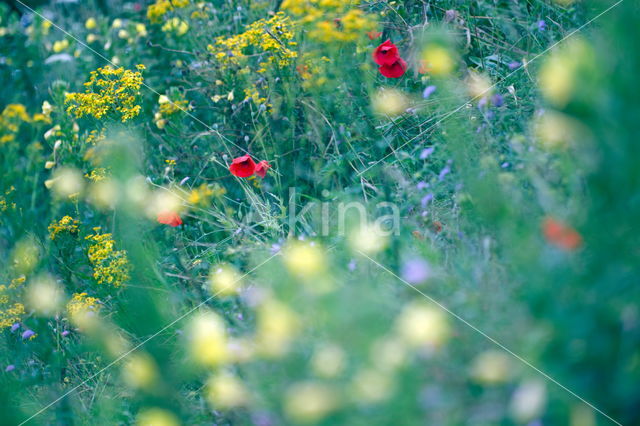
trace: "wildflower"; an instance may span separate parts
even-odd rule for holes
[[[508,380],[511,374],[511,360],[505,352],[496,350],[489,350],[482,353],[475,358],[471,370],[471,377],[476,381],[482,384],[498,384],[503,383]]]
[[[96,18],[91,17],[87,19],[85,23],[85,27],[87,30],[91,30],[96,28],[97,27],[97,23],[95,19]]]
[[[194,361],[201,365],[212,367],[219,365],[227,361],[228,357],[227,344],[227,337],[223,319],[217,314],[212,311],[203,311],[195,316],[192,320],[188,330],[189,348],[190,353]]]
[[[384,65],[380,66],[379,71],[382,75],[388,78],[399,78],[404,75],[407,69],[407,64],[402,58],[398,58],[395,62],[390,65]]]
[[[327,344],[316,349],[311,360],[311,364],[313,371],[317,376],[325,378],[332,378],[338,376],[343,372],[346,365],[346,356],[344,350],[337,345]]]
[[[90,115],[97,119],[101,119],[110,114],[116,115],[124,122],[137,116],[141,110],[141,106],[137,102],[143,80],[141,72],[145,67],[139,64],[136,71],[126,70],[122,68],[114,68],[110,66],[106,66],[91,72],[89,81],[84,84],[86,88],[85,93],[67,93],[65,97],[66,110],[68,114],[72,114],[76,117],[82,117],[86,115]]]
[[[544,20],[540,20],[536,23],[538,30],[542,32],[546,30],[547,26],[546,22]]]
[[[437,45],[427,45],[423,51],[421,59],[424,67],[424,71],[436,76],[442,76],[447,75],[453,71],[455,64],[454,59],[447,48]]]
[[[372,97],[372,108],[375,113],[392,117],[397,116],[405,112],[409,105],[409,101],[407,97],[403,92],[393,89],[379,89]]]
[[[515,391],[512,396],[509,409],[511,414],[519,423],[524,424],[528,423],[535,419],[542,414],[546,404],[547,396],[545,384],[541,381],[536,380],[526,382],[520,385]]]
[[[35,332],[29,329],[27,329],[27,330],[23,332],[22,337],[23,340],[35,338],[36,334]]]
[[[324,252],[317,244],[304,242],[294,241],[286,245],[283,254],[283,260],[285,265],[289,272],[297,277],[301,278],[318,276],[326,271],[326,257]]]
[[[58,311],[63,299],[63,290],[53,278],[48,276],[38,277],[32,282],[31,282],[26,290],[26,298],[28,307],[32,309],[38,314],[44,316],[50,316]]]
[[[504,105],[504,98],[501,94],[497,93],[493,95],[491,99],[491,103],[496,107],[500,107]]]
[[[58,235],[63,233],[67,233],[73,235],[77,235],[78,231],[78,227],[79,221],[69,216],[65,216],[57,222],[51,223],[48,228],[50,240],[55,240]]]
[[[569,226],[553,218],[549,217],[543,221],[543,233],[546,240],[550,243],[566,251],[574,251],[582,245],[582,238],[579,233]]]
[[[401,275],[404,280],[410,284],[418,284],[422,283],[428,279],[431,275],[431,269],[428,263],[422,259],[418,258],[414,258],[409,260],[405,262],[402,268]]]
[[[158,371],[156,363],[151,356],[143,352],[137,352],[128,356],[121,370],[123,380],[129,386],[136,389],[150,389],[158,380]]]
[[[300,321],[297,314],[293,311],[285,304],[276,300],[271,299],[260,304],[257,310],[257,321],[256,340],[261,353],[266,356],[273,357],[280,357],[287,353],[294,338],[298,333],[300,328]]]
[[[381,66],[390,66],[397,62],[400,58],[397,46],[389,40],[387,40],[376,48],[373,53],[373,56],[375,63]]]
[[[124,284],[129,278],[130,264],[125,250],[115,250],[115,242],[110,233],[102,234],[98,232],[100,228],[94,228],[95,233],[84,238],[92,243],[88,250],[88,257],[94,271],[93,276],[96,281],[100,284],[109,284],[118,287]]]
[[[382,372],[372,369],[366,369],[357,372],[351,385],[353,393],[357,401],[366,404],[376,403],[387,399],[391,394],[394,389],[391,375],[386,372]]]
[[[16,331],[19,327],[20,329],[20,323],[14,323],[11,327],[10,329],[12,333]]]
[[[436,92],[436,86],[432,85],[428,85],[424,90],[422,95],[423,99],[428,99],[432,94]]]
[[[68,313],[71,317],[81,312],[85,312],[90,311],[95,312],[99,311],[100,307],[101,307],[99,299],[92,297],[88,297],[87,292],[81,293],[74,293],[70,301],[66,304],[66,309]]]
[[[137,415],[135,425],[138,426],[179,426],[180,422],[174,414],[164,409],[158,408],[149,408],[143,410]]]
[[[248,154],[234,159],[229,167],[231,174],[237,177],[244,178],[248,177],[254,174],[256,167],[256,165],[252,158]]]
[[[397,319],[396,324],[397,329],[400,336],[409,346],[418,347],[437,347],[443,344],[448,338],[450,334],[450,328],[446,317],[442,310],[431,307],[420,302],[407,305],[402,311]]]
[[[289,387],[285,395],[284,411],[289,418],[296,423],[315,423],[320,421],[331,412],[337,408],[338,402],[336,392],[326,385],[312,382],[296,383]]]
[[[215,295],[228,296],[236,294],[241,284],[242,276],[232,265],[223,264],[213,267],[209,275],[209,280],[211,287],[211,293]]]
[[[433,147],[428,147],[421,151],[419,158],[423,160],[429,157],[435,150],[435,148]]]
[[[263,160],[256,165],[255,169],[255,173],[262,178],[264,178],[269,168],[271,168],[270,164],[267,161]]]
[[[15,369],[15,365],[11,364],[9,365],[7,365],[6,369],[5,367],[5,372],[10,372],[14,370]]]
[[[217,409],[225,410],[237,408],[246,405],[248,401],[248,391],[242,382],[235,376],[226,372],[214,376],[207,382],[206,391],[206,397],[211,406]]]
[[[362,252],[366,254],[375,254],[385,249],[388,244],[388,233],[384,232],[379,223],[370,224],[366,223],[361,225],[354,231],[349,234],[349,244],[352,249],[357,252]]]
[[[164,212],[160,212],[157,217],[157,221],[161,224],[168,225],[172,227],[176,227],[183,224],[183,222],[179,215],[175,212],[171,211],[166,211]]]

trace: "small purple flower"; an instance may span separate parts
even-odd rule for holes
[[[521,65],[522,64],[518,61],[514,61],[510,63],[509,62],[508,66],[510,70],[514,70],[518,69]]]
[[[16,331],[16,330],[20,328],[20,323],[14,323],[11,327],[11,329],[10,329],[12,333]]]
[[[23,340],[28,339],[34,336],[35,334],[35,332],[29,329],[27,329],[27,330],[23,332],[22,337]]]
[[[439,181],[442,181],[446,175],[450,173],[451,171],[450,167],[447,165],[441,170],[438,177]]]
[[[15,369],[15,365],[11,364],[9,365],[5,368],[5,372],[10,372],[14,370]]]
[[[67,337],[70,333],[70,331],[68,330],[66,330],[62,332],[61,335],[63,337]]]
[[[422,95],[423,97],[423,99],[428,99],[437,89],[435,85],[428,85],[424,90]]]
[[[419,190],[425,189],[429,187],[429,184],[427,182],[421,181],[415,187]]]
[[[270,249],[271,254],[274,255],[280,251],[282,247],[280,244],[276,243],[273,243]]]
[[[456,10],[450,9],[445,12],[445,21],[447,22],[451,22],[456,19],[457,15],[458,17],[458,13]]]
[[[501,168],[508,168],[510,165],[510,163],[508,162],[504,162],[501,164]]]
[[[547,27],[547,25],[545,21],[543,20],[539,20],[537,23],[537,27],[539,31],[545,31]]]
[[[488,103],[488,100],[485,96],[478,101],[478,108],[481,109],[482,109],[486,107]]]
[[[427,158],[434,152],[435,148],[433,147],[427,147],[429,148],[425,148],[420,154],[420,156],[419,158],[423,160]]]
[[[504,97],[500,94],[497,93],[493,95],[491,99],[492,104],[497,107],[500,107],[504,105]]]
[[[350,271],[352,272],[356,270],[357,264],[356,266],[356,261],[352,259],[348,264],[347,266],[349,270]]]
[[[421,199],[421,206],[424,208],[432,201],[434,197],[433,193],[430,193],[426,195]]]
[[[428,263],[422,259],[418,258],[414,258],[409,260],[402,266],[401,275],[403,279],[407,282],[411,284],[419,284],[427,280],[431,275],[431,269]]]

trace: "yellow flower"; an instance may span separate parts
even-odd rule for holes
[[[77,235],[78,231],[78,227],[79,221],[69,216],[65,216],[57,222],[51,223],[48,228],[50,240],[55,240],[57,236],[63,233],[73,235]]]
[[[65,104],[67,104],[67,113],[80,117],[90,115],[97,119],[101,119],[108,114],[113,114],[117,116],[124,122],[137,116],[141,110],[141,106],[137,102],[143,82],[143,78],[140,71],[144,69],[144,65],[137,65],[138,72],[107,66],[91,72],[89,81],[84,84],[86,88],[85,93],[68,93],[65,97]]]
[[[85,28],[89,30],[95,29],[97,27],[97,23],[95,19],[96,18],[90,17],[92,18],[88,18],[85,23]]]
[[[112,234],[108,233],[102,234],[98,232],[100,228],[94,228],[95,233],[84,238],[92,243],[88,250],[88,257],[94,271],[93,276],[96,281],[100,284],[109,284],[118,287],[124,284],[129,278],[130,266],[126,250],[115,250],[115,242],[112,238]]]
[[[66,308],[69,316],[72,316],[82,312],[92,311],[95,312],[99,311],[101,306],[99,298],[89,297],[87,295],[84,291],[83,293],[74,293],[71,299],[67,304]]]

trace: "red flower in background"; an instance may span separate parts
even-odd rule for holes
[[[545,239],[550,243],[566,251],[574,251],[582,245],[582,238],[579,233],[569,226],[551,217],[545,219],[542,226]]]
[[[264,178],[269,168],[271,168],[270,164],[267,161],[263,160],[256,165],[255,169],[255,173],[262,178]]]
[[[376,64],[381,66],[390,65],[394,64],[398,59],[400,59],[397,46],[389,40],[387,40],[376,48],[373,53],[373,58]]]
[[[235,158],[229,168],[231,174],[238,177],[245,178],[253,175],[256,167],[256,165],[252,158],[248,154],[241,157]]]
[[[176,227],[183,224],[183,222],[179,215],[174,212],[169,211],[165,212],[158,213],[157,220],[159,223],[168,225],[174,227]]]
[[[372,40],[376,39],[382,35],[382,32],[373,31],[369,31],[367,34],[367,35],[371,41]]]
[[[407,64],[402,58],[398,58],[395,62],[389,65],[380,66],[379,70],[382,75],[389,78],[398,78],[404,75],[407,69]]]

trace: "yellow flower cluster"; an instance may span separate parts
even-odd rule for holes
[[[175,17],[168,20],[162,27],[162,32],[167,32],[174,33],[180,36],[184,35],[189,29],[189,25],[187,21]]]
[[[9,201],[7,197],[11,195],[15,190],[15,186],[11,186],[10,188],[5,191],[4,195],[0,195],[0,212],[4,212],[10,208],[14,210],[16,209],[16,203],[14,202]]]
[[[87,296],[87,293],[83,292],[84,293],[75,293],[67,304],[66,309],[70,316],[80,313],[90,311],[98,312],[100,308],[100,300],[97,298]]]
[[[94,169],[89,173],[85,174],[85,177],[92,181],[93,182],[98,182],[102,181],[108,177],[109,173],[106,168],[100,167]]]
[[[49,118],[43,114],[39,113],[34,114],[32,118],[28,113],[25,106],[21,104],[8,104],[4,109],[0,115],[0,145],[14,141],[16,134],[19,132],[21,123],[50,122]]]
[[[100,142],[106,138],[105,130],[104,128],[99,131],[97,130],[92,130],[89,134],[86,139],[86,142],[91,145],[96,145]]]
[[[9,285],[0,285],[0,328],[9,327],[18,322],[20,322],[22,317],[25,313],[25,308],[23,304],[14,300],[13,299],[10,290],[17,288],[25,282],[26,278],[23,276],[12,280]]]
[[[84,238],[92,243],[88,250],[88,257],[94,271],[93,276],[99,284],[108,284],[116,287],[120,286],[129,279],[130,266],[127,255],[126,250],[115,250],[115,242],[110,233],[100,234],[100,227],[94,228],[95,233]]]
[[[118,115],[122,122],[126,121],[137,116],[142,109],[136,102],[139,94],[139,90],[143,83],[143,78],[140,71],[144,70],[144,65],[137,65],[138,71],[125,70],[124,68],[113,68],[109,65],[91,72],[90,80],[84,84],[87,89],[84,93],[72,93],[66,94],[65,101],[68,105],[67,112],[78,117],[89,115],[99,119],[110,113]]]
[[[251,87],[244,90],[246,100],[250,99],[257,105],[266,105],[269,110],[272,105],[267,103],[267,98],[260,95],[258,89],[255,85]]]
[[[359,1],[331,0],[285,0],[282,4],[282,10],[286,11],[294,16],[298,17],[300,24],[310,24],[309,37],[319,42],[352,42],[362,38],[368,32],[376,29],[376,20],[374,16],[353,7],[360,3]]]
[[[192,189],[188,196],[188,202],[192,204],[201,206],[206,207],[210,204],[212,198],[216,197],[217,198],[223,196],[226,192],[226,190],[220,186],[215,183],[213,187],[203,184],[196,188]]]
[[[164,15],[176,8],[184,8],[190,4],[190,0],[157,0],[154,4],[150,5],[147,10],[147,17],[151,23],[156,24],[161,23]]]
[[[292,30],[293,24],[289,17],[280,12],[268,19],[262,19],[248,25],[245,32],[231,37],[218,37],[213,45],[209,45],[208,49],[220,63],[226,66],[231,65],[240,66],[246,59],[248,54],[268,54],[268,62],[260,62],[260,68],[257,72],[266,72],[267,64],[275,64],[282,67],[291,64],[293,59],[297,57],[297,52],[293,49],[297,43],[293,41],[294,35]]]
[[[159,106],[159,110],[155,113],[154,117],[154,121],[156,125],[159,129],[163,129],[167,122],[166,118],[180,111],[184,111],[190,109],[189,101],[184,99],[174,100],[170,100],[168,96],[164,95],[160,95],[158,102]]]
[[[79,221],[69,216],[65,216],[57,222],[53,222],[48,226],[49,236],[51,240],[55,240],[60,234],[66,234],[75,235],[78,233],[78,229]]]

